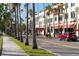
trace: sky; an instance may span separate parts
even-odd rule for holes
[[[51,3],[45,3],[43,7],[43,3],[36,3],[35,6],[35,12],[39,12],[43,10],[43,8],[47,6],[47,5],[51,5]],[[23,13],[22,11],[21,16],[25,22],[26,18],[25,19],[27,11],[24,6],[24,3],[21,3],[21,9],[23,9]],[[32,8],[32,3],[29,4],[29,9]]]

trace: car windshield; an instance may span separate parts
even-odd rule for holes
[[[75,34],[75,32],[69,32],[70,35]]]
[[[75,34],[75,32],[66,32],[63,34],[71,34],[69,35],[74,34]]]

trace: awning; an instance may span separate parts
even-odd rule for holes
[[[36,28],[36,31],[42,31],[46,29],[43,28]]]
[[[76,24],[72,23],[70,24],[58,24],[60,25],[56,24],[53,26],[51,27],[56,29],[61,28],[75,28]]]

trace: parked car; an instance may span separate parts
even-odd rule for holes
[[[73,32],[66,32],[66,33],[59,35],[60,40],[72,41],[77,41],[77,37],[75,33]]]

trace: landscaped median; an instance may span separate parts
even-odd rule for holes
[[[36,49],[32,49],[32,45],[30,45],[28,46],[18,40],[13,37],[9,36],[10,39],[22,48],[25,52],[26,53],[30,56],[57,56],[53,53],[51,53],[46,50],[45,50],[41,48]]]

